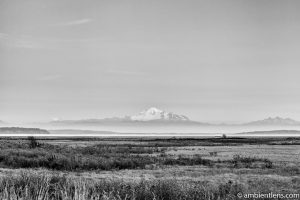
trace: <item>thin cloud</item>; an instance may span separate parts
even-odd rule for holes
[[[39,38],[28,35],[13,35],[5,33],[0,33],[0,45],[3,45],[10,48],[31,49],[49,49],[53,48],[60,47],[69,43],[76,44],[74,45],[83,43],[88,44],[93,44],[97,41],[101,41],[105,39],[99,38],[77,38],[71,39],[63,38],[65,39],[57,38],[43,38],[39,37]]]
[[[5,33],[0,33],[0,39],[8,39],[8,37],[9,35]]]
[[[93,19],[85,18],[87,19],[81,19],[72,21],[64,22],[51,25],[53,26],[72,26],[86,24],[91,22],[92,20]]]
[[[13,45],[16,47],[21,48],[34,49],[38,49],[43,47],[38,43],[32,41],[24,40],[16,40]]]
[[[0,33],[0,42],[4,45],[10,47],[19,48],[34,49],[38,49],[42,48],[42,45],[38,42],[33,40],[26,36],[13,36],[6,33]]]
[[[112,74],[121,75],[136,76],[140,76],[145,75],[145,73],[137,71],[117,70],[108,70],[107,73]]]
[[[60,79],[62,76],[59,74],[47,74],[49,75],[45,75],[38,78],[39,81],[50,81]]]

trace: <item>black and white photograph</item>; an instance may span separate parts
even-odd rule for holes
[[[300,199],[300,0],[0,0],[0,200],[260,200]]]

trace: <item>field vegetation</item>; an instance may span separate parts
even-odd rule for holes
[[[297,193],[300,189],[300,166],[299,155],[300,151],[298,138],[270,139],[260,138],[235,138],[179,139],[174,138],[166,139],[108,139],[74,138],[70,139],[44,138],[35,138],[31,137],[22,139],[2,138],[0,142],[0,199],[43,200],[49,200],[130,199],[165,200],[170,199],[209,199],[213,200],[230,199],[236,199],[238,192],[246,193],[255,192],[266,193],[270,192]],[[266,149],[273,152],[276,157],[255,153],[258,149]],[[286,160],[286,154],[295,159]],[[286,152],[282,152],[283,146]]]

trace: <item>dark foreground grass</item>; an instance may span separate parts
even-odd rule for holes
[[[99,180],[82,178],[65,175],[58,175],[52,172],[47,171],[41,172],[23,171],[12,176],[8,176],[0,177],[0,199],[3,200],[225,200],[248,199],[252,200],[256,198],[237,198],[238,193],[246,194],[255,193],[267,194],[271,192],[275,192],[283,194],[297,194],[299,191],[299,178],[294,178],[287,188],[286,181],[278,179],[266,178],[259,179],[255,178],[246,182],[240,182],[237,180],[229,180],[222,182],[196,181],[182,181],[174,179],[166,179],[146,180],[131,182],[120,180]]]
[[[157,167],[164,165],[177,165],[186,166],[201,165],[211,167],[215,166],[216,163],[224,163],[229,165],[234,168],[273,168],[273,163],[267,159],[263,159],[252,157],[245,157],[235,156],[232,160],[222,161],[213,161],[209,159],[205,159],[198,155],[183,157],[185,156],[172,156],[165,154],[166,148],[151,146],[141,146],[123,145],[119,146],[99,145],[94,145],[83,147],[71,147],[60,145],[54,145],[38,143],[33,149],[30,141],[29,144],[25,142],[11,141],[0,147],[0,167],[9,168],[44,168],[53,170],[76,171],[107,170],[138,169],[147,169],[154,166]]]
[[[220,183],[217,185],[212,185],[206,182],[182,182],[175,180],[161,180],[130,182],[130,183],[122,181],[98,181],[90,179],[76,178],[70,178],[65,176],[52,174],[48,172],[43,174],[30,172],[24,172],[19,175],[8,177],[0,177],[0,200],[15,200],[19,199],[26,200],[219,200],[224,199],[231,200],[235,199],[238,192],[247,192],[247,187],[242,184],[231,181],[224,183]]]
[[[11,142],[1,147],[0,156],[0,167],[11,168],[45,168],[54,170],[77,171],[104,170],[140,169],[144,169],[149,166],[158,165],[203,165],[210,166],[213,164],[210,160],[195,156],[191,158],[169,158],[157,155],[163,154],[166,148],[152,146],[148,147],[131,146],[131,145],[123,146],[95,145],[83,147],[69,147],[61,145],[53,145],[40,143],[33,148],[31,148],[31,143],[28,143],[24,142]]]

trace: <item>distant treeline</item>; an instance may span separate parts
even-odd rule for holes
[[[1,127],[0,130],[0,134],[48,134],[50,133],[46,130],[37,128],[29,128],[13,127]]]

